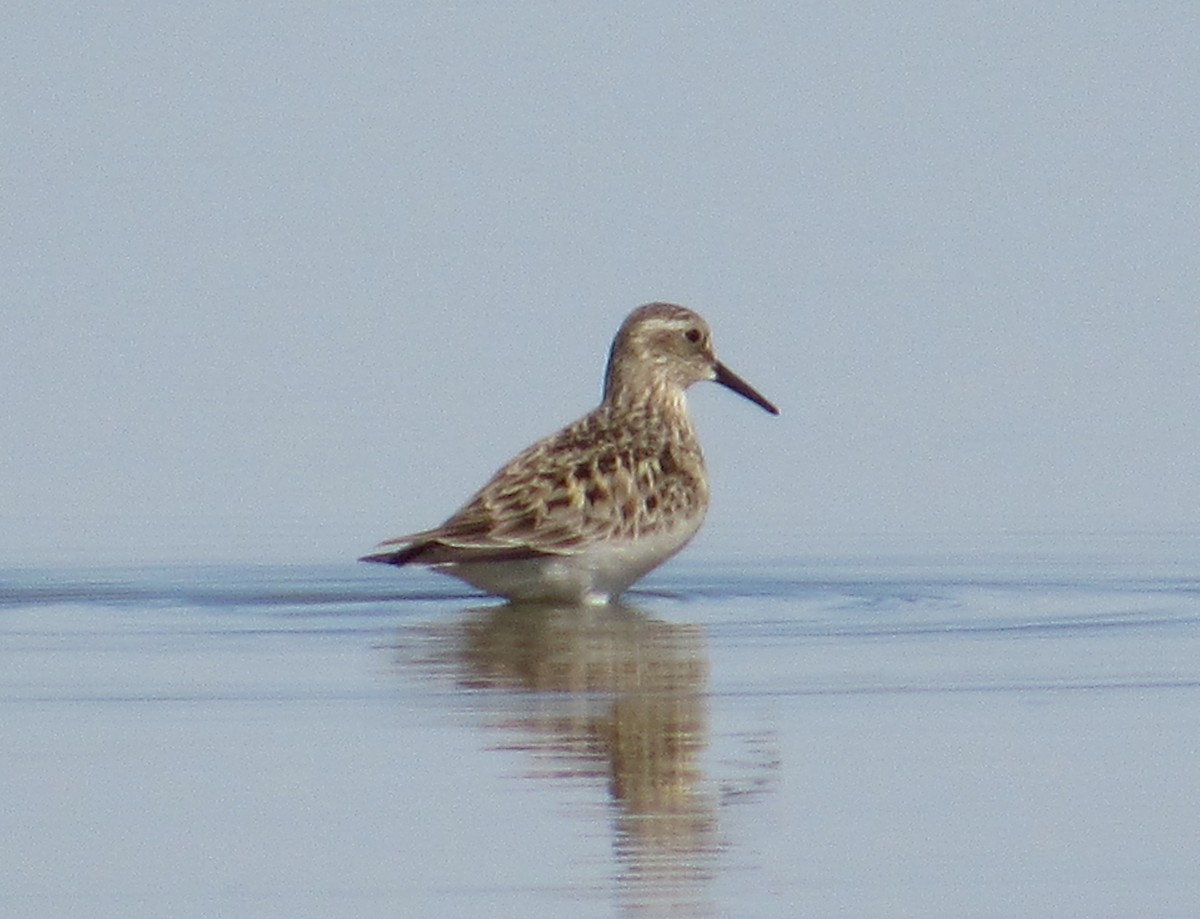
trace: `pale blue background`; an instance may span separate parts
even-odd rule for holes
[[[782,407],[778,420],[713,387],[697,387],[692,400],[714,476],[714,508],[699,546],[761,535],[776,550],[858,534],[1196,528],[1200,513],[1200,8],[1191,2],[1148,4],[924,4],[253,4],[8,4],[0,37],[0,393],[0,562],[351,558],[385,536],[437,523],[509,455],[595,403],[608,341],[627,310],[651,298],[684,301],[710,318],[723,359]]]

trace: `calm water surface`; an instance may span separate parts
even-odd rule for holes
[[[433,575],[360,566],[202,566],[0,571],[0,782],[6,801],[0,840],[0,913],[6,917],[321,916],[1194,916],[1200,911],[1200,538],[1171,535],[1098,540],[1029,540],[997,546],[859,547],[842,555],[685,557],[653,576],[617,610],[499,607]]]

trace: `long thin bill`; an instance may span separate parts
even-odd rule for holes
[[[758,405],[773,415],[779,415],[779,410],[753,387],[718,361],[715,365],[715,381]]]

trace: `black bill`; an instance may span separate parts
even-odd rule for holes
[[[778,415],[779,411],[776,407],[749,384],[718,361],[715,365],[715,381],[755,403],[773,415]]]

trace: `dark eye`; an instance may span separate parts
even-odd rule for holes
[[[686,338],[693,343],[697,342],[701,339],[701,334],[699,330],[695,328],[690,328],[685,334]]]

